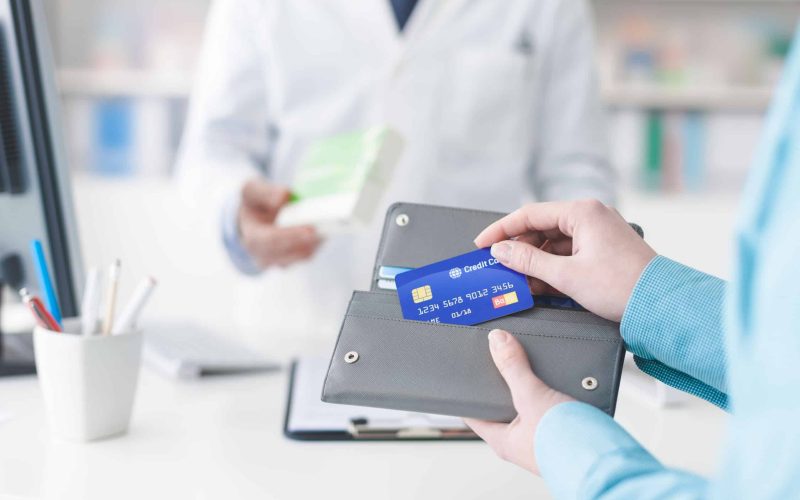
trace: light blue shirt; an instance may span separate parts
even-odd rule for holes
[[[800,261],[800,29],[770,111],[765,131],[744,195],[736,238],[737,259],[731,284],[659,256],[649,264],[638,281],[622,318],[621,333],[641,369],[666,383],[699,396],[731,412],[723,461],[717,474],[708,480],[684,471],[664,467],[608,416],[587,404],[575,402],[560,404],[546,413],[537,428],[535,453],[543,477],[557,498],[800,498]]]
[[[255,260],[248,252],[242,243],[238,225],[238,213],[240,205],[238,196],[229,198],[223,207],[221,218],[222,239],[226,250],[230,258],[232,264],[242,273],[248,275],[258,275],[262,270],[258,265]]]

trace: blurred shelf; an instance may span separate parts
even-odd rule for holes
[[[737,88],[724,87],[716,88],[668,88],[653,86],[620,85],[603,88],[602,96],[605,103],[611,107],[622,108],[637,108],[671,110],[741,111],[762,112],[766,110],[772,97],[773,89],[769,87]]]
[[[766,110],[772,95],[772,88],[765,87],[743,88],[699,88],[675,89],[652,86],[621,85],[604,88],[602,94],[604,102],[611,107],[622,108],[723,110],[736,111],[754,111],[761,112]],[[107,71],[89,70],[61,69],[57,74],[59,88],[62,95],[85,97],[143,97],[188,98],[191,88],[191,79],[189,75],[177,73],[171,74],[165,73],[161,74],[139,70],[111,70]]]
[[[144,97],[187,98],[191,89],[191,79],[189,75],[181,73],[162,73],[140,70],[105,70],[61,69],[57,73],[58,86],[62,95],[69,96],[96,97]]]

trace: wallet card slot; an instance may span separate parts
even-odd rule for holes
[[[531,336],[586,341],[608,342],[615,344],[622,344],[621,338],[613,331],[607,336],[587,336],[580,324],[575,324],[568,334],[564,333],[563,323],[559,322],[555,325],[547,325],[547,320],[535,321],[520,319],[514,323],[517,327],[508,324],[498,325],[491,325],[494,321],[471,326],[440,323],[421,322],[399,318],[390,318],[373,315],[348,314],[348,317],[370,319],[416,325],[423,331],[431,327],[440,327],[446,329],[488,333],[496,328],[500,328],[516,336]]]
[[[621,341],[618,331],[618,325],[585,311],[580,311],[561,309],[534,308],[496,319],[477,325],[463,327],[472,328],[487,332],[495,328],[525,332],[540,331],[535,325],[553,324],[552,329],[562,329],[566,328],[579,333],[581,338]],[[428,325],[436,324],[404,319],[396,294],[376,292],[356,292],[353,296],[347,314],[401,321],[406,321]]]
[[[489,355],[486,328],[426,323],[366,316],[348,315],[342,326],[323,391],[323,400],[335,403],[376,406],[387,408],[508,421],[515,416],[508,389]],[[535,334],[512,331],[525,349],[538,375],[552,387],[613,415],[624,349],[621,340],[587,338],[545,327],[545,332]],[[597,379],[597,389],[589,391],[582,388],[581,382],[586,376]],[[358,353],[358,361],[350,364],[344,360],[350,350]]]

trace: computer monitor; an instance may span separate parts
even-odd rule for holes
[[[42,242],[63,317],[77,316],[82,276],[82,265],[72,204],[68,169],[63,154],[52,58],[42,0],[0,0],[0,281],[15,289],[26,287],[41,293],[30,252],[31,240],[38,239]],[[0,375],[33,373],[34,369],[30,339],[17,335],[0,335]],[[16,294],[6,293],[6,297],[16,300]]]

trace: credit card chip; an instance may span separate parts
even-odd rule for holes
[[[414,303],[419,303],[427,301],[433,299],[431,287],[428,285],[424,285],[426,286],[419,287],[412,290],[412,298]]]

